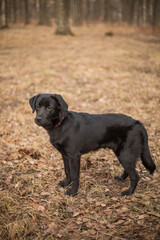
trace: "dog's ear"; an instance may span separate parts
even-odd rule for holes
[[[34,113],[36,108],[36,102],[38,98],[40,95],[39,93],[38,95],[36,95],[29,99],[29,103],[32,109],[32,113]]]
[[[55,94],[53,94],[52,97],[56,100],[58,109],[60,109],[59,116],[60,123],[65,117],[66,117],[68,109],[68,105],[64,100],[61,95]]]

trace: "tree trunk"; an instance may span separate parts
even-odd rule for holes
[[[158,4],[158,0],[153,0],[153,15],[152,19],[154,20],[152,20],[153,32],[155,29],[156,24],[157,26],[157,12]]]
[[[36,0],[36,14],[37,20],[37,24],[40,25],[40,0]]]
[[[84,17],[87,24],[91,23],[90,22],[90,7],[89,0],[84,0]]]
[[[139,26],[141,22],[141,0],[137,0],[137,26]]]
[[[127,0],[121,0],[122,12],[122,21],[125,22],[127,21],[128,11],[127,6],[128,6],[127,2],[128,4]]]
[[[18,2],[18,8],[17,6],[18,12],[18,22],[20,22],[24,21],[24,1],[20,1],[20,0]]]
[[[0,0],[0,29],[2,26],[2,0]]]
[[[73,35],[70,30],[69,25],[69,0],[57,0],[57,4],[56,9],[57,10],[56,19],[57,28],[55,33],[58,35]]]
[[[152,1],[150,0],[146,0],[146,19],[147,23],[151,24],[152,22],[152,16],[151,18],[152,14]]]
[[[50,26],[51,25],[50,12],[50,0],[36,0],[36,9],[38,21],[38,25],[46,25]]]
[[[109,12],[110,5],[110,1],[108,0],[104,0],[104,22],[109,22],[109,16],[110,10]]]
[[[83,1],[81,0],[72,0],[71,3],[71,13],[73,14],[71,14],[73,22],[73,25],[78,26],[82,25],[83,21]]]
[[[134,20],[135,4],[135,1],[131,0],[130,3],[130,8],[129,21],[130,24],[133,24]]]
[[[1,28],[8,28],[8,1],[6,0],[1,0],[0,3],[1,7],[0,5],[1,16],[0,14],[1,20]]]
[[[42,5],[43,1],[42,3],[43,0],[37,0],[38,12],[37,10],[38,14],[38,25],[43,25],[43,14],[42,9],[43,3]]]
[[[46,0],[45,3],[45,13],[44,11],[45,17],[45,25],[50,26],[51,26],[51,20],[50,7],[50,0]]]
[[[17,7],[16,0],[13,0],[12,5],[13,3],[13,23],[16,23],[17,21]]]
[[[24,0],[24,6],[25,10],[24,8],[25,12],[25,24],[29,24],[30,23],[29,18],[29,1],[28,0]]]

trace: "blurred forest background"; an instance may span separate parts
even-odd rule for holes
[[[69,27],[69,19],[73,20],[72,21],[73,25],[80,26],[84,23],[97,23],[95,22],[113,23],[117,22],[118,23],[125,22],[132,25],[143,26],[148,24],[153,26],[153,28],[159,24],[160,24],[160,0],[0,0],[0,28],[7,28],[11,24],[20,23],[29,24],[35,22],[39,25],[51,25],[53,19],[56,19],[57,27],[56,34],[71,34]]]

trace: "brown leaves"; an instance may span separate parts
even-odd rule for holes
[[[25,148],[21,148],[18,150],[19,156],[19,157],[23,157],[23,156],[27,155],[34,159],[38,159],[42,156],[41,155],[37,150],[36,152],[33,148],[29,149]]]
[[[53,222],[49,224],[48,227],[45,232],[47,234],[45,235],[51,234],[56,235],[58,229],[56,228],[58,228],[57,224],[56,224]]]
[[[43,211],[45,211],[45,207],[39,204],[33,203],[31,203],[30,206],[32,207],[37,211],[45,212]]]
[[[50,193],[48,192],[41,192],[41,194],[40,195],[44,197],[50,196]]]

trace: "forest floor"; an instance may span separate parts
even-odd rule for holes
[[[0,106],[1,123],[0,128],[1,145],[0,160],[0,239],[6,239],[17,240],[21,239],[32,240],[52,239],[67,240],[95,239],[99,240],[140,239],[156,240],[160,239],[160,115],[160,35],[145,32],[141,32],[136,29],[124,28],[108,28],[102,25],[76,28],[72,29],[76,36],[54,36],[54,27],[43,27],[31,26],[25,27],[15,26],[0,32],[0,83],[1,87]],[[104,113],[109,112],[124,113],[143,122],[148,132],[150,150],[157,167],[155,174],[150,176],[139,159],[137,163],[137,170],[140,176],[140,180],[134,195],[127,197],[121,197],[120,192],[129,186],[129,180],[122,182],[117,182],[113,176],[122,173],[122,168],[115,156],[110,150],[101,150],[81,156],[81,173],[79,193],[76,197],[64,196],[64,189],[59,188],[58,183],[64,176],[63,164],[61,156],[49,143],[49,138],[44,129],[38,127],[34,122],[34,115],[28,103],[29,98],[38,93],[57,93],[62,95],[68,104],[70,110],[93,113]],[[114,36],[105,36],[105,32],[110,30],[114,32]]]

